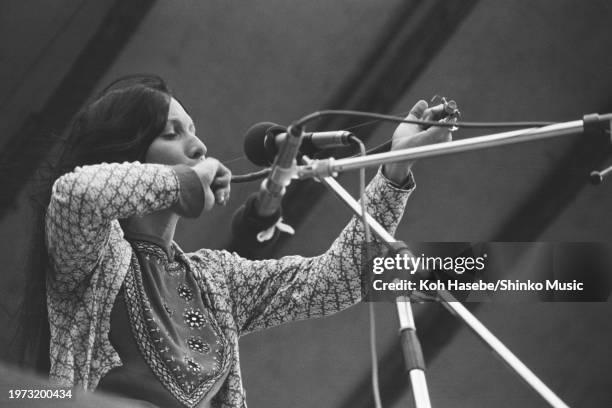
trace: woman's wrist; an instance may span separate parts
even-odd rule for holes
[[[383,175],[390,181],[397,186],[401,186],[406,184],[409,179],[410,175],[410,170],[411,166],[404,164],[398,164],[393,163],[389,164],[383,165],[382,170]]]
[[[203,211],[205,203],[205,198],[204,189],[197,173],[190,167],[183,164],[171,166],[178,180],[179,188],[178,200],[175,202],[174,207],[175,211],[180,215],[192,218],[198,217]]]

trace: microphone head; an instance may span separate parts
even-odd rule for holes
[[[286,132],[286,128],[271,122],[261,122],[254,125],[247,130],[244,139],[244,152],[249,160],[256,165],[264,167],[273,164],[277,151],[275,140],[276,135]]]

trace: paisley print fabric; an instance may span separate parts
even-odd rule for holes
[[[110,316],[114,301],[132,266],[133,249],[125,239],[118,219],[169,208],[184,216],[197,216],[204,206],[202,188],[194,172],[186,166],[169,166],[136,163],[104,164],[81,167],[59,178],[54,185],[46,220],[47,245],[54,270],[47,283],[47,298],[51,331],[51,379],[58,384],[94,390],[104,374],[122,363],[109,341]],[[359,301],[363,232],[360,222],[353,218],[325,253],[316,257],[287,256],[278,260],[251,261],[226,251],[204,249],[191,253],[183,253],[177,245],[176,257],[193,271],[203,302],[227,343],[231,357],[228,376],[212,403],[218,407],[246,407],[240,372],[238,342],[239,335],[295,320],[323,316],[343,309]],[[406,189],[395,187],[378,172],[367,188],[368,212],[393,234],[399,221],[413,184]],[[186,324],[198,325],[201,320],[197,310],[174,310],[170,304],[162,305],[163,309],[180,316]],[[212,345],[195,332],[186,342],[191,354]],[[189,291],[184,289],[177,293],[183,300],[190,297]]]

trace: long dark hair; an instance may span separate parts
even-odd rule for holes
[[[32,198],[35,216],[33,221],[35,225],[31,240],[30,256],[26,265],[26,281],[25,296],[21,306],[18,330],[11,345],[19,354],[19,361],[24,367],[47,373],[49,369],[49,326],[46,303],[46,278],[51,271],[45,241],[44,216],[49,203],[52,184],[60,176],[78,166],[101,163],[142,161],[150,144],[164,129],[168,115],[171,93],[165,82],[159,76],[138,74],[119,78],[104,89],[88,104],[76,114],[62,139],[58,158],[47,163],[38,173]]]

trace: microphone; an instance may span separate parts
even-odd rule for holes
[[[254,125],[246,132],[244,143],[244,151],[249,160],[258,166],[268,166],[273,163],[272,170],[261,186],[259,192],[252,194],[244,205],[239,208],[234,215],[232,225],[233,238],[230,247],[241,255],[251,259],[262,259],[277,240],[281,231],[292,235],[295,231],[283,222],[281,203],[286,187],[293,177],[297,158],[302,155],[315,153],[326,148],[348,145],[351,132],[345,131],[318,132],[302,134],[302,129],[295,129],[294,134],[289,133],[285,127],[269,122],[262,122]]]
[[[297,129],[293,128],[290,132],[285,133],[286,137],[280,147],[273,164],[269,175],[261,184],[257,198],[257,214],[264,217],[276,213],[280,208],[281,200],[285,193],[285,189],[291,181],[295,172],[297,155],[298,155],[302,138],[302,128]]]
[[[255,164],[265,166],[273,162],[272,170],[266,179],[262,183],[259,191],[251,195],[245,204],[238,209],[234,215],[232,223],[233,238],[230,247],[241,255],[251,259],[261,259],[261,253],[272,246],[277,239],[281,230],[290,233],[294,233],[291,228],[283,224],[281,202],[286,187],[292,179],[302,139],[302,128],[293,133],[287,133],[287,129],[272,123],[266,122],[256,124],[249,129],[245,137],[244,147],[247,157]]]
[[[245,135],[244,142],[244,150],[247,157],[252,163],[261,166],[267,166],[271,165],[288,137],[286,128],[282,126],[269,122],[260,122],[248,129]],[[312,132],[303,134],[302,140],[295,158],[302,155],[311,155],[327,148],[339,147],[349,145],[350,141],[349,139],[353,134],[348,131],[340,131]]]

